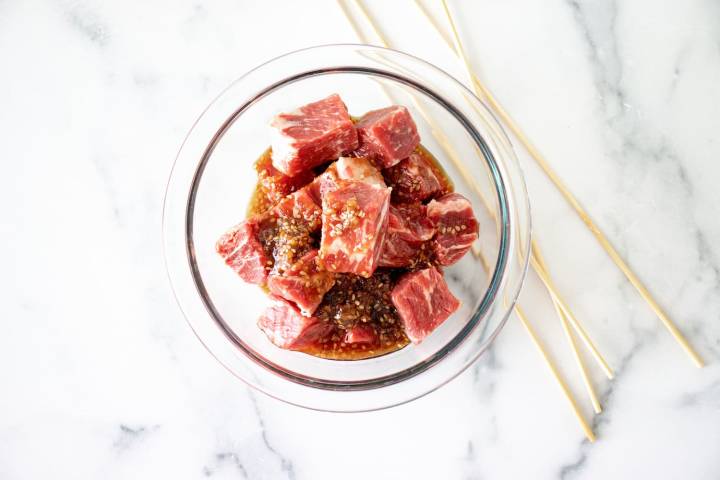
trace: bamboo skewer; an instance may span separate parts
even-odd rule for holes
[[[462,60],[470,71],[470,80],[479,92],[478,96],[485,99],[495,112],[523,145],[533,159],[580,218],[612,260],[649,306],[664,326],[684,350],[698,368],[705,366],[703,360],[664,311],[638,277],[613,246],[600,228],[593,220],[539,151],[529,140],[524,133],[500,104],[471,68],[461,44],[453,44],[423,6],[419,4],[419,0],[414,0],[418,8],[440,35]],[[459,38],[456,28],[446,4],[443,0],[443,4],[453,32]]]
[[[579,351],[573,334],[566,316],[557,302],[553,298],[553,305],[560,320],[562,327],[572,351],[576,363],[581,374],[582,379],[594,410],[597,415],[603,411],[592,383],[587,372],[585,364]],[[536,244],[534,244],[533,252],[541,268],[547,273],[547,266]]]
[[[568,316],[572,318],[572,324],[588,347],[608,377],[612,379],[613,373],[609,366],[585,331],[572,314],[566,316],[565,312],[568,308],[564,301],[560,300],[565,307],[561,307],[559,301],[560,297],[550,278],[549,272],[540,255],[539,250],[533,239],[532,244],[532,253],[540,261],[532,266],[537,270],[541,269],[545,271],[540,276],[551,295],[554,304],[581,372],[583,379],[595,410],[599,414],[600,406],[597,397],[587,374],[584,364],[576,346],[572,333],[567,329],[568,323]],[[461,42],[450,13],[446,0],[442,0],[442,4],[452,28],[455,52],[464,52]],[[467,74],[472,83],[472,71],[466,56],[462,53],[461,57]],[[420,3],[416,0],[418,7],[431,19]],[[473,89],[479,94],[477,87]],[[432,22],[436,28],[436,23]]]
[[[571,348],[575,362],[581,375],[582,380],[591,402],[593,409],[596,414],[600,414],[602,412],[602,408],[596,392],[588,373],[587,368],[580,353],[569,323],[566,316],[557,303],[558,302],[552,301],[557,314],[561,321],[561,325],[565,334],[567,340]]]
[[[426,19],[434,28],[436,32],[440,35],[447,45],[449,45],[452,50],[456,53],[458,52],[454,49],[454,45],[450,37],[444,29],[440,25],[420,0],[414,0],[415,5],[420,11]]]
[[[590,442],[594,442],[596,438],[591,428],[585,420],[573,396],[566,383],[562,378],[538,338],[521,307],[516,304],[515,311],[517,315],[543,359],[547,366],[551,371],[562,391],[568,401],[586,436]]]
[[[613,378],[612,370],[607,363],[585,330],[573,315],[552,283],[547,283],[548,275],[539,275],[546,287],[551,293],[553,299],[559,299],[571,319],[571,324],[576,330],[590,350],[593,356],[601,368],[609,379]],[[436,127],[433,121],[413,96],[412,98],[416,107],[428,124],[432,127],[433,133],[436,139],[441,145],[445,152],[458,168],[463,176],[476,190],[483,202],[490,215],[494,218],[494,213],[489,208],[482,194],[466,171],[462,163],[458,161],[454,152],[442,131]],[[365,7],[361,0],[353,0],[356,5],[384,47],[389,48],[390,46],[386,38],[376,25],[373,19]],[[351,24],[362,40],[365,41],[359,28],[352,19]],[[341,3],[343,11],[346,15],[349,13]],[[474,250],[474,253],[477,258],[479,252]]]
[[[523,324],[533,343],[540,353],[571,406],[574,413],[587,437],[592,443],[595,439],[595,435],[583,417],[573,396],[565,382],[559,374],[542,344],[541,344],[518,302],[514,307],[514,311]],[[457,157],[455,152],[444,133],[436,125],[413,96],[412,98],[418,111],[420,112],[424,119],[431,127],[433,135],[448,156],[458,167],[461,173],[471,185],[473,185],[489,212],[493,215],[479,189]],[[368,42],[358,25],[342,0],[337,1],[344,15],[360,40],[367,44]],[[389,44],[374,23],[368,12],[359,0],[354,0],[356,5],[372,28],[383,45],[389,49]],[[475,253],[485,269],[489,273],[489,264],[480,250]],[[392,96],[385,86],[380,84],[385,95],[392,101]]]
[[[614,376],[613,372],[581,324],[577,320],[563,300],[554,294],[556,290],[554,284],[546,272],[542,269],[534,255],[531,255],[530,261],[537,274],[539,275],[545,284],[549,287],[549,291],[554,300],[563,312],[568,320],[598,363],[608,378],[612,379]]]
[[[576,330],[590,350],[594,357],[610,380],[613,378],[613,372],[588,335],[580,323],[576,320],[574,316],[569,310],[566,303],[562,300],[550,277],[549,273],[546,268],[544,272],[538,272],[539,275],[552,297],[555,305],[561,305],[555,300],[558,299],[564,307],[560,310],[568,314],[560,316],[561,322],[567,318],[571,318],[570,323]],[[442,0],[442,4],[452,28],[455,50],[459,52],[464,52],[459,35],[455,27],[449,10],[447,6],[446,0]],[[463,61],[467,75],[472,81],[472,71],[464,53],[460,55]],[[543,269],[543,267],[532,262],[531,258],[531,262],[535,270]],[[533,239],[532,243],[533,255],[537,249],[537,246]],[[477,88],[473,89],[479,94]]]

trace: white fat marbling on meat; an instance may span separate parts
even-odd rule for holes
[[[433,312],[432,303],[432,298],[435,288],[430,285],[431,269],[427,269],[421,272],[420,276],[416,277],[418,282],[422,288],[423,295],[426,306],[425,311],[429,312]]]
[[[471,207],[467,199],[460,197],[440,202],[435,200],[431,201],[428,205],[428,210],[432,210],[433,214],[437,214],[444,215],[451,212],[460,212],[466,210]]]
[[[286,164],[288,160],[292,159],[297,154],[297,150],[294,139],[284,133],[286,128],[289,127],[292,122],[282,119],[276,119],[273,125],[271,136],[272,159],[275,167]]]
[[[376,168],[365,158],[347,157],[340,157],[336,163],[338,177],[341,179],[352,179],[361,180],[368,184],[380,187],[387,187],[380,171]]]

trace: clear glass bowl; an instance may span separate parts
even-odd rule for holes
[[[433,391],[462,372],[486,350],[503,326],[518,295],[526,273],[530,235],[529,205],[523,177],[507,137],[486,106],[459,82],[431,64],[404,53],[365,45],[328,45],[289,53],[263,64],[232,83],[209,105],[192,127],[180,149],[167,186],[163,217],[164,250],[168,274],[178,303],[199,340],[234,375],[268,395],[299,406],[326,411],[367,411],[401,404]],[[246,284],[214,253],[214,242],[226,229],[243,219],[255,184],[253,162],[270,144],[269,122],[272,116],[333,93],[339,93],[353,116],[397,102],[410,108],[425,146],[435,155],[459,191],[472,201],[482,232],[473,252],[445,271],[451,291],[462,301],[462,307],[423,342],[380,357],[351,361],[328,360],[276,348],[257,327],[256,320],[269,301],[257,286]]]

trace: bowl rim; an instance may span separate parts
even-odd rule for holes
[[[525,251],[528,251],[532,225],[529,202],[524,177],[519,169],[523,198],[513,199],[506,186],[504,176],[491,149],[469,119],[441,95],[425,85],[402,75],[379,69],[353,66],[306,70],[273,83],[253,94],[225,120],[208,143],[196,167],[185,207],[185,240],[187,261],[192,273],[194,286],[207,312],[228,339],[256,364],[276,375],[306,387],[336,391],[373,390],[396,384],[418,375],[440,362],[467,338],[497,299],[511,257],[509,199],[522,201],[527,210]],[[256,353],[241,340],[225,322],[212,304],[197,267],[193,238],[193,224],[194,202],[204,169],[218,143],[237,118],[257,101],[283,86],[311,77],[333,73],[371,74],[404,83],[435,101],[456,118],[480,149],[491,172],[499,206],[501,232],[499,250],[490,282],[480,302],[460,331],[437,351],[410,368],[367,380],[341,381],[320,379],[293,372],[275,364]],[[499,133],[508,141],[513,161],[517,161],[506,134],[493,114],[466,86],[442,69],[416,56],[395,50],[370,45],[350,43],[339,43],[307,47],[283,54],[266,61],[232,81],[205,107],[188,131],[178,151],[167,182],[162,212],[163,220],[163,254],[166,270],[174,296],[188,324],[206,349],[233,374],[252,387],[280,400],[308,408],[312,408],[275,395],[239,375],[215,354],[196,329],[183,306],[170,271],[165,228],[167,215],[168,197],[173,177],[186,144],[202,119],[234,86],[255,72],[281,59],[307,51],[334,48],[357,47],[387,52],[409,58],[439,72],[482,105],[499,127]],[[515,291],[510,293],[511,303],[504,306],[503,317],[484,342],[485,348],[479,350],[475,356],[437,385],[418,395],[387,407],[407,402],[433,391],[464,372],[495,339],[504,326],[523,285],[528,266],[527,256],[521,266],[521,276]]]

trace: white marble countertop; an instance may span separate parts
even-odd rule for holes
[[[287,51],[316,44],[357,41],[334,2],[154,1],[143,3],[33,0],[0,2],[0,123],[3,170],[1,244],[3,306],[0,344],[0,479],[230,478],[269,479],[462,478],[594,478],[715,479],[720,477],[720,149],[720,3],[708,1],[649,1],[451,2],[475,67],[587,207],[708,362],[707,368],[696,370],[528,157],[520,153],[531,193],[536,231],[561,289],[618,371],[612,383],[591,367],[605,410],[593,420],[598,442],[589,444],[516,318],[512,318],[489,353],[463,375],[435,393],[401,407],[369,414],[325,414],[291,407],[249,390],[219,365],[197,341],[173,300],[160,253],[160,219],[165,183],[180,142],[197,115],[226,84],[260,62]],[[391,2],[368,2],[396,47],[432,61],[462,79],[462,69],[408,1]],[[592,413],[562,334],[535,277],[528,278],[525,301],[589,419]]]

